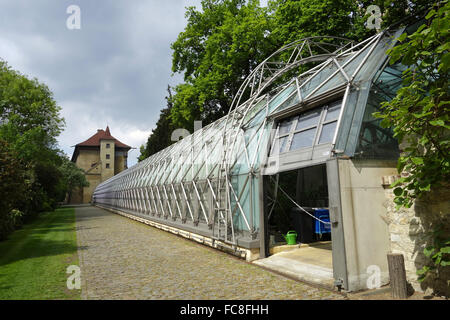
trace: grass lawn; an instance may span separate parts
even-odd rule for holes
[[[8,240],[0,242],[0,299],[80,299],[80,290],[68,290],[66,284],[67,279],[70,275],[66,273],[66,268],[70,265],[78,265],[77,247],[75,227],[75,215],[74,208],[60,208],[53,212],[41,213],[36,220],[13,233]]]

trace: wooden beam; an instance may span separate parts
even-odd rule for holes
[[[400,299],[405,299],[408,297],[407,290],[406,271],[405,273],[404,259],[403,255],[399,253],[388,253],[387,256],[389,272],[391,290],[393,298]]]

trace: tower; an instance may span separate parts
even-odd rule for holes
[[[112,136],[108,125],[105,130],[99,128],[96,133],[88,139],[80,143],[76,144],[71,161],[75,163],[80,168],[84,170],[87,181],[89,182],[89,186],[73,191],[69,198],[69,203],[90,203],[93,192],[97,185],[124,170],[127,169],[127,154],[131,147],[121,142]]]

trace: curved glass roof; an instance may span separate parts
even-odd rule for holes
[[[343,153],[352,157],[361,144],[359,138],[362,125],[370,116],[365,112],[374,79],[386,79],[386,50],[393,45],[393,41],[403,30],[394,33],[382,32],[358,44],[343,40],[339,46],[320,43],[320,38],[307,38],[282,48],[259,65],[244,82],[234,100],[229,114],[98,185],[93,196],[96,204],[116,209],[184,230],[188,230],[235,245],[250,247],[254,245],[259,229],[260,191],[261,175],[267,175],[324,162],[337,154]],[[284,77],[312,62],[313,67],[274,87]],[[289,58],[280,62],[281,57]]]

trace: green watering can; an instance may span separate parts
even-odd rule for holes
[[[296,231],[288,231],[288,233],[284,237],[288,245],[295,245],[296,243],[297,235]]]

